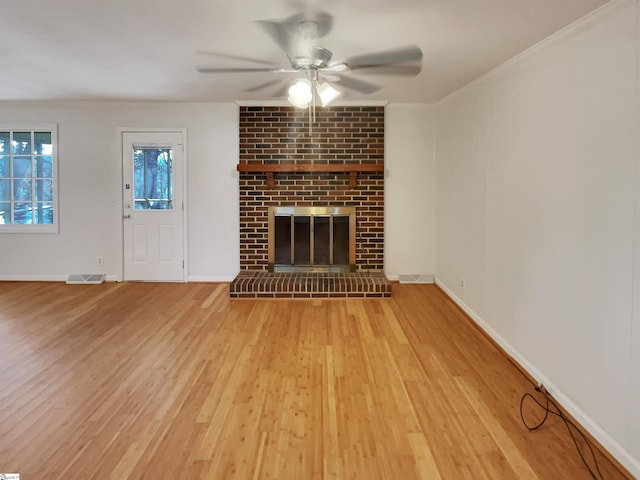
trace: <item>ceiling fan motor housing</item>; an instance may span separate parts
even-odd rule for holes
[[[332,52],[327,49],[322,47],[314,46],[307,50],[306,54],[296,55],[290,58],[290,62],[292,67],[297,70],[311,68],[318,69],[325,68],[332,57]]]

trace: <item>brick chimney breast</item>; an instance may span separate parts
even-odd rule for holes
[[[264,173],[239,172],[240,207],[240,270],[266,270],[268,265],[268,210],[270,206],[356,206],[356,268],[382,271],[384,259],[384,172],[359,172],[354,186],[349,174],[344,172],[275,172],[273,188],[269,188]],[[293,165],[384,165],[384,106],[338,106],[317,109],[317,121],[309,132],[307,111],[284,106],[241,106],[239,128],[240,152],[240,164]]]

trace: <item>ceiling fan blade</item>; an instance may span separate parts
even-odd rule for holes
[[[264,89],[281,82],[281,79],[276,79],[244,90],[242,91],[247,92],[256,92]]]
[[[355,73],[385,75],[398,75],[417,76],[421,71],[421,65],[405,65],[383,64],[381,65],[368,65],[355,67],[352,69]]]
[[[284,97],[288,95],[288,90],[290,86],[289,84],[283,84],[279,89],[274,92],[272,96],[276,98]]]
[[[348,66],[353,69],[360,67],[373,66],[377,66],[389,64],[393,64],[407,62],[420,61],[423,56],[422,51],[415,45],[409,45],[411,46],[401,47],[396,49],[351,57],[344,62]]]
[[[333,19],[329,14],[319,11],[311,11],[297,14],[281,20],[262,20],[258,22],[262,27],[271,37],[281,49],[286,54],[292,53],[296,43],[305,40],[314,40],[325,36],[333,28]]]
[[[342,75],[336,75],[339,79],[339,83],[345,87],[366,94],[370,94],[375,92],[381,89],[382,87],[378,85]]]
[[[288,53],[291,48],[291,36],[285,24],[277,21],[263,20],[257,22],[267,32],[280,48],[283,52]]]
[[[213,51],[198,51],[197,54],[202,55],[210,56],[219,58],[223,58],[242,61],[247,62],[260,64],[265,65],[276,65],[272,62],[260,59],[238,55],[229,54]]]
[[[324,12],[316,10],[309,10],[289,17],[281,22],[281,25],[294,35],[302,35],[309,34],[317,39],[323,37],[329,33],[333,27],[333,20],[332,16]],[[313,24],[313,28],[310,30],[306,29],[312,25],[308,24]]]
[[[230,67],[232,68],[222,67],[198,67],[197,71],[201,73],[291,73],[296,71],[294,70],[275,68],[238,68]]]

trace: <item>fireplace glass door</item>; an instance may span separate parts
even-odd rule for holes
[[[348,271],[355,269],[355,209],[351,207],[271,207],[269,213],[269,269],[275,271]]]

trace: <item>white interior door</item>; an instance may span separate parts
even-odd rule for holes
[[[184,236],[183,169],[184,165],[183,140],[183,132],[122,132],[123,187],[124,281],[184,281]]]

